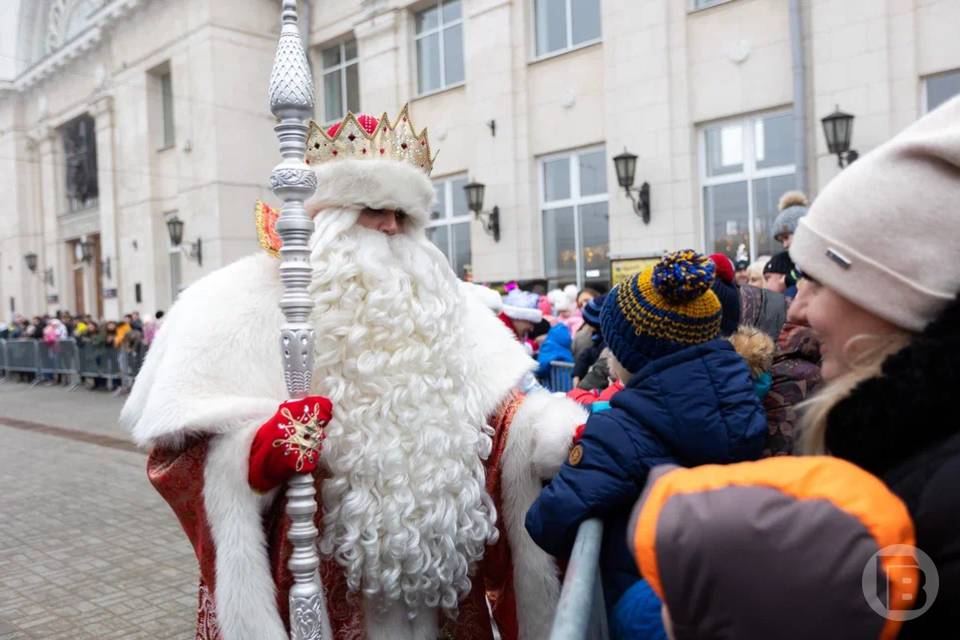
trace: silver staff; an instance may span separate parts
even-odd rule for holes
[[[283,0],[280,37],[271,74],[269,91],[271,111],[280,121],[275,127],[283,160],[272,171],[270,182],[273,192],[284,201],[276,229],[282,240],[280,274],[285,289],[280,304],[286,320],[281,330],[281,345],[286,385],[290,399],[302,398],[309,393],[312,378],[314,336],[309,322],[313,303],[307,289],[312,275],[309,260],[309,242],[313,225],[302,204],[316,190],[316,176],[304,161],[307,127],[304,121],[312,117],[314,109],[314,90],[310,71],[299,32],[296,0]],[[289,594],[291,640],[328,640],[332,635],[326,611],[324,591],[318,573],[319,559],[316,548],[318,532],[313,520],[317,507],[313,477],[309,474],[297,474],[289,481],[286,494],[288,515],[291,521],[289,536],[294,549],[288,565],[295,582]]]

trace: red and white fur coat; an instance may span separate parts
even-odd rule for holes
[[[263,253],[241,259],[203,278],[183,293],[166,318],[121,415],[139,445],[152,449],[150,477],[175,511],[197,552],[201,567],[200,621],[197,637],[230,640],[281,640],[288,637],[285,604],[289,575],[285,570],[282,498],[278,490],[260,496],[247,483],[250,446],[257,429],[286,397],[276,330],[284,321],[278,305],[282,290],[276,260]],[[497,509],[497,526],[506,538],[489,549],[473,575],[474,589],[462,602],[459,626],[442,616],[441,626],[458,638],[484,638],[470,618],[485,617],[488,596],[494,611],[508,611],[507,622],[497,618],[502,636],[531,640],[547,637],[560,591],[557,564],[531,541],[524,528],[525,513],[543,484],[563,464],[575,427],[585,421],[583,410],[567,399],[540,392],[522,398],[513,390],[520,379],[536,365],[485,305],[463,290],[464,353],[473,358],[488,423],[495,429],[492,453],[486,463],[487,488]],[[438,622],[412,623],[398,602],[392,609],[372,606],[362,596],[348,592],[339,566],[328,557],[321,566],[328,597],[333,631],[337,639],[434,640]],[[493,574],[509,577],[495,594]],[[319,471],[318,487],[322,489],[324,471]],[[484,565],[497,563],[496,572]]]

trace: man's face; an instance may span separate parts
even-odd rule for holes
[[[377,209],[365,208],[360,211],[357,223],[364,228],[382,232],[389,236],[392,236],[402,232],[407,216],[403,211],[396,209]]]
[[[534,325],[530,322],[525,320],[520,320],[516,319],[512,322],[519,336],[525,336],[532,330]]]

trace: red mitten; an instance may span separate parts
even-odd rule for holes
[[[254,438],[250,455],[248,480],[252,488],[265,493],[284,482],[296,473],[312,473],[316,468],[325,435],[323,429],[331,418],[332,405],[329,399],[319,396],[309,396],[301,399],[287,401],[281,404],[276,414],[260,427]]]

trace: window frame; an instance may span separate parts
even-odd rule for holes
[[[326,101],[324,95],[323,106],[323,123],[327,126],[340,122],[350,110],[348,105],[347,68],[353,65],[357,65],[357,76],[359,85],[359,45],[354,37],[350,36],[337,43],[330,44],[319,48],[320,76],[321,93],[325,84],[325,77],[332,73],[340,72],[341,106],[343,113],[340,117],[330,118],[326,112]],[[335,48],[339,48],[340,62],[334,66],[324,67],[323,52]],[[351,40],[354,44],[355,56],[348,60],[346,56],[346,46]],[[357,92],[359,101],[361,97],[358,85]],[[359,113],[361,108],[359,104],[355,113]]]
[[[414,66],[415,72],[416,97],[421,98],[462,86],[466,84],[466,60],[465,51],[460,51],[463,58],[463,78],[459,81],[446,84],[446,70],[444,38],[444,31],[448,28],[457,25],[461,25],[461,48],[464,48],[466,36],[464,13],[464,0],[460,0],[460,18],[447,22],[443,22],[443,5],[445,0],[432,0],[429,4],[423,5],[413,12],[412,28],[414,36],[412,58],[417,62]],[[427,90],[422,90],[420,86],[420,67],[417,55],[417,49],[419,41],[435,34],[438,34],[438,53],[440,64],[440,86]],[[417,34],[416,27],[416,17],[432,8],[436,8],[438,19],[437,26]]]
[[[58,129],[62,153],[58,155],[58,163],[62,172],[63,203],[66,214],[72,214],[93,209],[99,206],[99,160],[97,152],[97,132],[96,119],[90,112],[83,112],[60,125]],[[93,182],[96,192],[83,201],[70,193],[70,165],[73,158],[80,158],[87,169],[93,169],[94,177]],[[68,151],[66,145],[67,134],[74,127],[78,128],[78,139],[84,143]],[[90,128],[86,135],[80,135],[79,130],[85,130]]]
[[[472,268],[473,248],[472,244],[473,236],[471,222],[473,218],[468,208],[465,214],[459,215],[447,215],[436,220],[429,220],[424,226],[425,234],[427,230],[443,226],[447,226],[447,250],[445,254],[449,263],[457,278],[462,279],[461,274],[455,272],[454,242],[451,227],[456,224],[467,223],[468,237],[468,242],[470,246],[471,270],[472,275]],[[443,184],[444,211],[452,214],[452,207],[454,200],[453,192],[454,184],[457,180],[464,180],[465,185],[469,180],[467,173],[456,173],[435,178],[431,181],[434,185]]]
[[[920,103],[921,111],[921,115],[925,115],[931,111],[929,103],[929,81],[935,79],[946,76],[960,76],[960,68],[951,69],[931,74],[922,77]]]
[[[573,32],[572,0],[565,0],[566,12],[566,46],[559,49],[539,54],[537,48],[537,17],[536,0],[529,0],[530,12],[532,19],[530,23],[530,40],[532,48],[530,62],[533,63],[548,59],[602,43],[603,37],[602,0],[597,0],[600,11],[600,36],[576,44],[572,44]]]
[[[701,6],[697,6],[697,0],[689,0],[688,11],[690,13],[706,10],[714,7],[734,1],[735,0],[705,0],[705,4]]]
[[[544,216],[547,211],[572,207],[574,216],[575,279],[578,289],[582,288],[587,280],[586,271],[582,264],[583,252],[580,213],[580,206],[604,202],[608,204],[607,214],[608,224],[608,251],[609,249],[609,203],[610,199],[609,182],[605,185],[606,189],[603,193],[584,196],[580,194],[581,185],[580,178],[580,162],[571,162],[570,160],[589,153],[601,152],[605,159],[606,147],[605,142],[593,145],[537,156],[538,207],[540,254],[543,277],[548,280],[553,279],[547,272],[544,230]],[[545,163],[563,158],[567,158],[570,182],[570,196],[566,199],[546,201]]]
[[[160,95],[161,145],[158,150],[168,149],[175,146],[176,142],[176,129],[174,107],[174,99],[172,79],[172,71],[168,68],[158,73],[157,78],[160,88]]]
[[[703,247],[708,250],[709,227],[706,213],[705,188],[719,185],[746,182],[747,188],[749,251],[751,262],[757,259],[755,225],[756,218],[753,183],[758,180],[796,174],[796,163],[760,169],[756,168],[755,130],[755,122],[771,116],[793,115],[793,108],[782,108],[768,111],[750,113],[745,115],[702,123],[698,127],[698,160],[699,178],[698,193],[703,234]],[[708,177],[706,137],[707,130],[715,127],[737,122],[741,123],[743,146],[743,169],[739,172]]]

